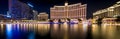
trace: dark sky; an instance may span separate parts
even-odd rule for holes
[[[7,12],[5,11],[8,11],[8,0],[0,0],[0,14],[6,14]]]
[[[85,4],[86,2],[88,5],[88,17],[92,17],[92,13],[96,11],[97,10],[99,10],[110,6],[114,4],[116,4],[114,3],[120,0],[69,0],[67,1],[71,4],[79,3],[80,2]],[[49,11],[50,7],[53,7],[55,5],[64,5],[65,0],[20,0],[20,1],[25,3],[29,2],[30,3],[35,7],[32,8],[40,12],[47,12],[49,15],[50,9]],[[8,2],[7,4],[8,0],[0,0],[0,14],[7,14],[5,13],[8,9]]]

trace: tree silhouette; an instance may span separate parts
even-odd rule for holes
[[[120,22],[120,16],[115,17],[117,18],[116,21],[116,22]]]
[[[102,19],[104,18],[100,18],[96,20],[98,24],[102,24]]]

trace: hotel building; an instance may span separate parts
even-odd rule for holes
[[[68,3],[65,3],[64,6],[55,6],[51,8],[50,9],[50,18],[53,19],[67,19],[65,18],[74,19],[82,19],[80,18],[85,19],[86,19],[87,8],[87,4],[83,4],[83,5],[80,3],[68,5]]]
[[[38,20],[43,21],[49,20],[48,19],[48,14],[47,14],[44,12],[40,13],[39,12],[38,19]]]
[[[102,9],[104,10],[100,10],[94,13],[93,14],[93,18],[99,17],[100,18],[108,17],[107,13],[108,15],[108,10],[106,9]]]
[[[115,17],[119,15],[120,15],[120,1],[118,2],[112,6],[108,7],[108,8],[97,11],[94,13],[93,14],[93,18],[99,17],[100,18],[104,18],[111,17]]]

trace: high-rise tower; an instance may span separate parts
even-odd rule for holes
[[[26,18],[27,19],[31,19],[33,17],[31,17],[33,12],[32,11],[28,5],[17,0],[9,0],[9,12],[11,16],[12,19],[17,19],[15,20]]]

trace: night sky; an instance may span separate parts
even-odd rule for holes
[[[87,2],[88,8],[88,17],[92,17],[92,13],[98,10],[106,8],[114,4],[118,1],[120,0],[68,0],[68,3],[71,4],[79,3],[82,2],[80,3],[86,4]],[[64,5],[64,4],[66,0],[20,0],[21,2],[28,3],[32,4],[34,6],[33,9],[38,11],[39,12],[47,12],[49,14],[50,11],[50,7],[53,7],[55,5]],[[0,0],[0,14],[6,14],[6,12],[8,9],[8,0]]]
[[[0,14],[6,14],[7,12],[5,11],[8,11],[8,0],[0,0]]]

